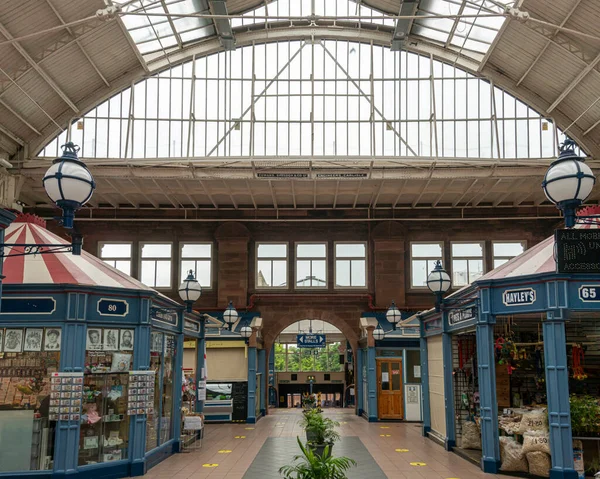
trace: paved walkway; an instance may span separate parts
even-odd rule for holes
[[[278,477],[277,470],[283,463],[291,463],[293,455],[300,452],[294,445],[296,436],[304,437],[304,432],[298,425],[302,412],[295,410],[274,410],[270,415],[260,420],[256,425],[234,424],[207,425],[202,449],[175,455],[150,470],[144,478],[153,479],[273,479]],[[359,466],[348,478],[391,479],[463,479],[482,478],[489,479],[510,477],[483,474],[478,467],[452,453],[447,452],[432,441],[421,436],[420,425],[401,423],[370,423],[354,415],[352,410],[326,410],[326,415],[342,423],[339,429],[342,439],[334,448],[334,455],[345,455],[357,459]]]

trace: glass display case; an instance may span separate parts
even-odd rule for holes
[[[54,441],[58,408],[50,407],[50,375],[59,370],[62,329],[54,327],[41,328],[0,328],[0,472],[47,470],[52,468],[54,456]]]
[[[127,459],[129,434],[128,397],[129,373],[133,364],[133,329],[88,328],[87,337],[79,450],[79,466]]]

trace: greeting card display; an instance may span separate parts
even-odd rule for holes
[[[51,374],[50,383],[50,393],[49,420],[53,421],[64,420],[79,421],[81,416],[81,410],[83,391],[83,373],[63,373],[57,372]]]
[[[151,415],[154,414],[154,401],[155,379],[155,371],[129,371],[128,399],[128,415],[145,414]]]

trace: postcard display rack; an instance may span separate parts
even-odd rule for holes
[[[155,374],[155,371],[129,371],[129,386],[128,395],[129,399],[127,415],[131,415],[141,414],[154,415],[154,410]]]

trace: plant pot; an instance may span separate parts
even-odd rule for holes
[[[316,440],[316,435],[314,432],[307,430],[306,429],[306,434],[307,442],[310,443],[314,442],[315,438]]]
[[[326,447],[329,446],[329,454],[332,455],[332,452],[333,444],[316,444],[308,442],[308,447],[312,450],[314,454],[320,457],[322,457],[323,454]]]

